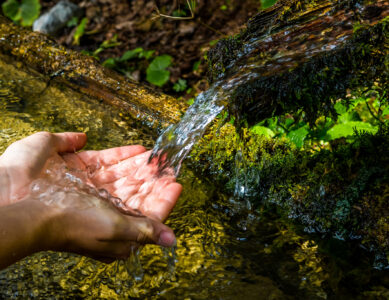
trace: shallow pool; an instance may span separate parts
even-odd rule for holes
[[[123,261],[107,265],[81,256],[65,253],[44,252],[33,255],[0,272],[0,299],[75,299],[79,298],[100,299],[274,299],[389,299],[389,272],[372,269],[372,258],[361,249],[337,240],[324,240],[317,236],[304,234],[287,220],[281,218],[273,211],[264,211],[259,207],[248,209],[245,204],[224,193],[222,187],[216,187],[210,178],[199,177],[184,165],[179,178],[184,187],[183,193],[176,207],[167,222],[174,230],[177,236],[177,247],[174,251],[150,245],[144,247],[138,255],[133,257],[129,269]],[[11,143],[34,132],[45,130],[56,132],[65,131],[85,131],[88,135],[88,149],[99,149],[130,144],[141,144],[151,149],[154,143],[153,136],[129,117],[107,106],[47,80],[34,73],[21,70],[22,66],[0,58],[0,154]]]

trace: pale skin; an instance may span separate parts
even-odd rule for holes
[[[127,146],[99,151],[74,152],[86,145],[86,135],[82,133],[55,133],[41,132],[30,136],[11,145],[0,157],[0,269],[4,268],[26,256],[36,252],[46,250],[65,251],[82,254],[102,261],[109,262],[115,259],[125,259],[130,255],[133,248],[148,243],[170,246],[175,245],[175,237],[173,231],[162,223],[173,208],[182,190],[181,185],[175,182],[174,176],[165,175],[156,180],[154,178],[158,171],[157,161],[146,164],[150,153],[142,146]],[[54,157],[63,160],[70,169],[86,172],[92,168],[95,172],[89,183],[98,189],[104,188],[112,195],[121,199],[125,205],[131,208],[131,199],[136,197],[141,205],[137,207],[145,217],[139,217],[128,215],[110,205],[102,207],[89,207],[85,209],[64,208],[45,204],[29,197],[31,182],[42,176],[47,161]]]

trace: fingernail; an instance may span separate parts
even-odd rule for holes
[[[165,247],[171,247],[176,245],[176,239],[173,233],[166,231],[162,231],[159,237],[158,244]]]

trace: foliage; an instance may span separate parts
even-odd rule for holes
[[[21,0],[21,2],[14,0],[8,0],[2,4],[2,8],[4,15],[8,17],[15,22],[19,23],[23,26],[31,26],[38,17],[40,13],[41,6],[39,0]]]
[[[389,252],[387,208],[388,204],[389,178],[389,124],[382,124],[377,134],[365,133],[357,133],[349,143],[341,140],[330,148],[313,151],[309,149],[298,149],[287,137],[269,138],[244,128],[240,136],[236,134],[235,128],[228,123],[221,127],[217,123],[192,152],[192,158],[209,166],[212,176],[225,184],[232,193],[237,185],[244,185],[245,191],[244,198],[250,200],[253,205],[265,205],[265,207],[275,207],[281,214],[299,221],[304,225],[304,230],[343,239],[358,240],[370,249],[376,249],[376,253]],[[236,156],[241,152],[238,163]]]
[[[254,126],[251,129],[252,132],[258,135],[262,135],[269,138],[273,137],[275,134],[270,128],[262,126],[258,124]]]
[[[336,139],[343,138],[352,141],[355,133],[360,132],[376,133],[380,124],[388,123],[389,105],[385,99],[385,91],[381,97],[376,90],[369,90],[361,96],[347,101],[338,101],[334,106],[338,116],[336,120],[329,117],[321,116],[313,126],[309,126],[304,120],[304,112],[300,111],[293,115],[289,114],[278,117],[269,118],[252,127],[251,131],[257,134],[262,134],[268,137],[285,137],[292,141],[299,148],[303,147],[306,140],[311,147],[317,146],[321,147]],[[272,134],[268,134],[265,129],[269,129]],[[365,98],[368,94],[372,97]]]
[[[170,77],[170,73],[171,72],[166,69],[171,65],[172,61],[172,57],[168,55],[160,55],[162,56],[157,56],[150,64],[146,71],[147,75],[146,79],[149,82],[160,87],[161,87],[167,83]]]
[[[173,89],[174,90],[177,92],[181,92],[186,90],[187,88],[187,81],[183,79],[179,79],[177,82],[177,83],[174,84]]]
[[[155,50],[146,50],[140,47],[126,51],[121,57],[115,58],[107,58],[102,64],[103,66],[114,69],[132,79],[132,73],[139,71],[146,73],[146,80],[152,84],[161,87],[165,85],[170,80],[170,72],[166,69],[171,66],[173,59],[170,55],[165,55],[155,56]],[[98,49],[91,53],[86,53],[98,59],[98,56],[103,50],[120,44],[117,40],[117,36],[114,36],[114,38],[108,41],[103,42]],[[172,88],[177,92],[181,92],[186,90],[187,86],[186,80],[180,79]]]
[[[303,121],[312,125],[322,116],[327,116],[336,121],[337,111],[333,108],[339,98],[346,98],[347,89],[354,89],[362,87],[370,87],[378,78],[383,90],[387,90],[388,76],[388,50],[387,46],[388,24],[389,19],[385,18],[373,26],[363,24],[344,45],[336,51],[326,54],[318,55],[304,63],[298,63],[292,68],[268,70],[271,75],[260,77],[245,84],[238,85],[229,101],[230,112],[239,122],[244,121],[238,127],[247,125],[252,126],[258,122],[275,114],[280,115],[289,113],[296,114],[300,110],[304,111]],[[209,80],[214,82],[235,71],[233,67],[236,61],[237,54],[244,50],[248,41],[257,39],[269,31],[278,32],[274,26],[278,26],[299,11],[309,11],[315,14],[314,5],[308,4],[304,1],[303,9],[297,4],[301,1],[286,1],[279,11],[280,15],[275,14],[274,18],[267,19],[266,11],[261,12],[250,20],[246,28],[239,34],[232,38],[220,40],[216,46],[208,52]],[[262,50],[249,55],[246,62],[242,57],[239,61],[240,65],[253,62],[260,64],[267,61]],[[334,1],[334,10],[340,2]],[[350,1],[348,5],[356,5],[354,1]],[[283,20],[276,23],[277,17]],[[303,47],[300,54],[305,54]],[[285,9],[289,9],[286,14]]]
[[[85,31],[85,29],[88,23],[88,19],[87,18],[83,18],[80,23],[77,27],[73,37],[73,45],[79,45],[80,43],[80,38],[84,35]]]

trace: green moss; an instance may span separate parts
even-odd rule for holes
[[[371,86],[375,81],[379,81],[383,90],[389,90],[389,19],[383,17],[386,7],[382,1],[371,6],[360,1],[365,7],[364,13],[360,14],[357,8],[357,1],[318,1],[308,4],[303,1],[280,1],[276,8],[260,13],[249,22],[247,29],[240,34],[238,38],[231,38],[221,41],[208,55],[211,82],[237,74],[236,66],[255,65],[253,71],[264,75],[238,86],[230,100],[229,111],[241,125],[253,125],[265,118],[280,114],[296,112],[301,109],[305,111],[305,120],[311,124],[322,114],[337,119],[334,107],[336,100],[345,96],[347,89]],[[337,25],[326,24],[319,15],[327,11],[327,7],[343,16],[342,22],[349,17],[349,23],[341,33],[335,30]],[[257,45],[251,55],[237,60],[237,56],[247,45],[252,40],[265,38],[270,36],[275,42],[268,42],[267,46]],[[330,32],[324,40],[311,33],[311,26],[319,26],[320,30]],[[300,31],[286,39],[291,26],[296,23],[301,25]],[[284,54],[292,60],[294,64],[278,62],[277,57]],[[323,46],[315,49],[321,53],[313,55],[307,50],[310,46],[317,47],[317,43]],[[355,18],[350,17],[348,11],[354,11]],[[307,22],[307,16],[318,22]],[[331,44],[335,49],[325,48]],[[299,44],[299,38],[305,42]],[[266,64],[266,70],[260,67]],[[338,37],[340,33],[344,42]],[[365,21],[359,23],[358,18]],[[334,17],[334,22],[340,21]]]
[[[290,142],[280,139],[271,139],[256,135],[243,128],[242,140],[238,138],[234,128],[230,123],[222,127],[216,137],[217,125],[192,152],[192,157],[208,166],[211,173],[227,186],[232,194],[237,183],[246,187],[243,197],[249,198],[254,205],[269,207],[275,205],[280,213],[286,217],[294,219],[304,225],[305,231],[314,232],[347,240],[358,240],[368,248],[389,254],[389,215],[388,211],[389,203],[388,191],[389,187],[389,127],[381,128],[377,135],[363,134],[359,135],[352,144],[342,143],[333,144],[332,150],[313,151],[296,149]]]

